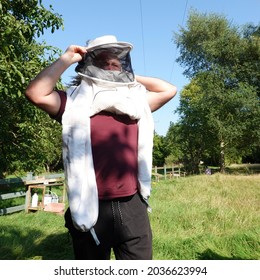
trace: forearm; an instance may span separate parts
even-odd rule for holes
[[[51,94],[62,74],[70,65],[62,55],[60,58],[43,70],[31,81],[26,90],[26,96],[33,101],[36,98],[44,97],[49,95],[50,94]]]
[[[147,89],[148,93],[147,98],[151,111],[153,112],[160,108],[175,96],[177,92],[177,87],[172,84],[165,81],[157,78],[140,76],[134,76],[136,77],[136,81],[140,83]]]
[[[138,82],[144,85],[148,91],[155,92],[162,92],[174,90],[177,88],[175,86],[165,81],[158,78],[141,76],[137,75],[135,76],[137,81]]]
[[[49,66],[40,72],[30,83],[27,88],[25,92],[26,97],[34,104],[48,113],[54,115],[58,112],[61,102],[60,98],[59,93],[54,90],[57,82],[60,78],[63,72],[70,66],[74,63],[80,61],[86,52],[86,48],[81,46],[71,45],[67,49],[63,55],[53,63]]]
[[[71,45],[65,52],[62,56],[49,66],[43,70],[37,75],[35,79],[31,81],[26,90],[26,96],[33,102],[37,104],[39,103],[54,102],[48,98],[51,94],[57,82],[60,78],[63,72],[70,66],[74,63],[80,61],[86,52],[86,49],[87,48],[75,45]],[[44,100],[47,96],[47,100],[43,101]]]

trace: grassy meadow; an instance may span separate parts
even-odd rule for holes
[[[153,234],[153,240],[154,260],[226,260],[230,259],[237,260],[260,260],[260,175],[224,175],[217,173],[210,176],[206,175],[190,176],[182,178],[157,182],[153,182],[152,193],[150,201],[152,209],[150,217]],[[0,217],[0,259],[7,260],[42,259],[46,260],[59,259],[73,259],[72,246],[69,236],[64,226],[63,216],[45,212],[39,211],[27,214],[23,212],[8,215]]]

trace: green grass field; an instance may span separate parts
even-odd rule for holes
[[[154,259],[159,260],[241,260],[260,260],[260,175],[222,175],[218,173],[210,176],[205,175],[193,176],[153,183],[152,192],[150,202],[152,209],[150,217],[153,233],[153,241]],[[23,212],[0,217],[0,259],[7,260],[42,259],[46,260],[73,259],[72,246],[70,239],[64,226],[63,216],[45,212],[40,211],[27,214]]]

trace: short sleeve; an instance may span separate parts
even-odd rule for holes
[[[55,115],[50,115],[51,118],[59,122],[60,123],[61,123],[63,112],[64,114],[66,104],[67,98],[66,92],[62,91],[58,90],[60,91],[57,91],[60,96],[61,102],[61,103],[58,113]]]

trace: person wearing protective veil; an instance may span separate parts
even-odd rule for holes
[[[106,35],[89,41],[87,47],[72,45],[53,63],[38,74],[29,84],[25,93],[29,100],[62,124],[63,159],[69,206],[65,214],[65,225],[68,229],[72,238],[75,259],[81,259],[92,260],[96,259],[107,260],[111,258],[112,248],[116,259],[121,260],[147,260],[152,259],[152,233],[148,215],[151,186],[152,153],[154,128],[152,114],[175,96],[177,90],[175,86],[158,78],[139,76],[134,74],[131,63],[130,53],[133,47],[130,43],[118,41],[116,37],[111,35]],[[77,77],[66,91],[58,91],[54,87],[64,71],[74,63],[78,63],[75,69]]]

